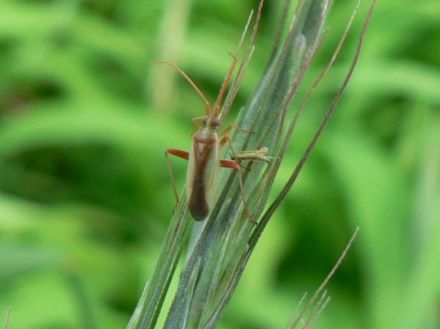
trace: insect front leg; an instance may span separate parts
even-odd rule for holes
[[[238,125],[231,125],[227,127],[223,132],[220,139],[220,146],[224,146],[228,141],[228,137],[232,130],[235,129],[245,133],[252,134],[253,134],[253,132],[247,129],[239,127]]]
[[[176,149],[167,149],[165,152],[165,156],[167,163],[169,173],[171,181],[177,204],[179,203],[179,198],[177,190],[175,181],[171,162],[169,158],[169,155],[173,155],[181,158],[187,160],[189,159],[189,154],[188,152]]]

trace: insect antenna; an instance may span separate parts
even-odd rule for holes
[[[253,54],[255,47],[255,43],[257,32],[260,24],[260,19],[261,19],[264,0],[260,0],[255,21],[253,27],[251,36],[249,42],[248,46],[243,57],[243,59],[240,63],[235,81],[232,83],[230,91],[227,96],[225,100],[225,104],[223,107],[223,111],[222,116],[226,117],[237,94],[249,63]],[[243,32],[237,49],[234,54],[239,54],[241,50],[246,36],[253,16],[253,11],[251,11],[246,24]],[[224,117],[220,119],[223,121]]]
[[[203,100],[205,104],[206,110],[208,116],[211,115],[212,110],[211,105],[207,97],[203,92],[187,74],[180,68],[175,64],[171,62],[165,61],[158,61],[157,63],[161,64],[165,64],[170,66],[180,73],[187,81],[199,95]]]
[[[237,64],[237,58],[233,53],[229,53],[229,54],[232,58],[232,63],[230,67],[229,71],[225,79],[224,80],[218,95],[215,105],[215,114],[214,112],[215,117],[219,117],[220,111],[225,94],[229,84],[232,78],[235,68]]]

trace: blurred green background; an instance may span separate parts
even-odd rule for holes
[[[203,113],[203,104],[187,83],[168,68],[153,64],[156,59],[176,61],[213,100],[230,62],[227,52],[234,50],[250,9],[257,7],[257,1],[211,0],[149,0],[0,0],[0,324],[12,306],[11,328],[125,328],[145,281],[153,266],[175,202],[162,153],[169,147],[188,149],[193,128],[190,119]],[[384,0],[378,2],[359,65],[333,120],[284,205],[273,218],[219,327],[234,329],[283,328],[305,291],[313,291],[325,277],[357,225],[361,232],[351,252],[328,288],[332,298],[315,328],[440,328],[440,177],[440,1]],[[368,3],[364,3],[341,58],[310,102],[274,189],[280,189],[335,92],[350,61]],[[251,95],[270,53],[282,0],[267,0],[255,54],[232,112],[236,112]],[[335,1],[328,23],[330,33],[304,85],[325,65],[354,7],[354,1]],[[175,160],[177,184],[183,188],[186,162]]]

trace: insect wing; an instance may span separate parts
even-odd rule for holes
[[[195,138],[190,155],[187,176],[187,192],[189,200],[188,206],[193,218],[197,220],[201,220],[207,217],[212,206],[212,196],[218,168],[219,168],[219,147],[217,137],[213,135],[213,138],[202,142]]]

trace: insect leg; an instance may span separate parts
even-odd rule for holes
[[[234,129],[238,130],[245,133],[252,134],[253,134],[253,132],[247,129],[239,127],[238,125],[231,125],[227,127],[223,132],[220,139],[220,145],[223,146],[227,141],[226,136],[229,136],[230,132]]]
[[[173,155],[181,158],[187,160],[189,159],[189,154],[188,152],[176,149],[167,149],[165,152],[165,156],[167,163],[169,173],[172,184],[173,189],[177,203],[179,203],[179,199],[175,181],[171,162],[169,158],[169,155]]]
[[[239,181],[240,191],[243,203],[244,209],[246,216],[250,218],[253,223],[254,221],[252,218],[252,216],[248,209],[247,202],[247,201],[244,195],[244,186],[242,173],[241,169],[241,165],[237,162],[228,160],[220,160],[220,165],[221,167],[233,169],[237,171],[239,177]]]
[[[234,161],[226,160],[220,160],[220,166],[237,170],[237,171],[239,178],[239,185],[245,213],[250,219],[251,221],[255,221],[252,218],[251,214],[248,210],[247,201],[245,197],[244,188],[243,176],[240,163]],[[220,141],[221,146],[223,144],[229,143],[231,147],[231,152],[234,156],[236,153],[232,145],[232,143],[229,137],[230,136],[223,136]]]
[[[241,168],[240,164],[237,162],[229,160],[220,160],[220,166],[224,168],[228,168],[233,169],[239,171]]]

